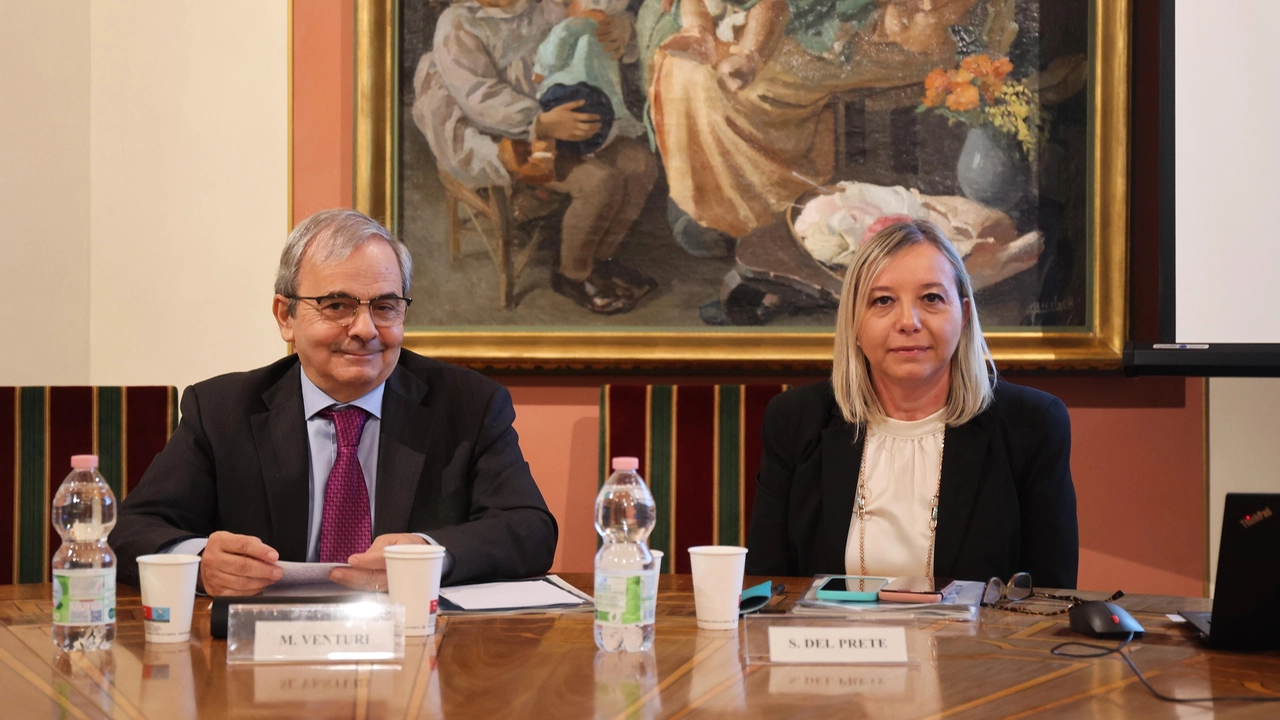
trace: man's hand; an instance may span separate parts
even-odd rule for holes
[[[376,538],[366,552],[350,556],[348,562],[351,568],[335,568],[330,572],[329,579],[333,582],[358,590],[384,592],[388,590],[385,560],[383,549],[389,545],[410,544],[428,544],[426,540],[419,536],[411,533],[384,534]]]
[[[274,563],[280,558],[278,552],[255,537],[219,531],[211,535],[201,557],[200,578],[204,591],[211,596],[247,596],[256,594],[279,579],[284,571]]]
[[[535,123],[535,133],[539,138],[572,141],[581,141],[591,138],[600,128],[599,118],[596,114],[574,112],[585,104],[586,100],[579,100],[558,106],[537,116]]]

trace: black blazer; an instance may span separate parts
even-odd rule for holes
[[[946,428],[935,549],[935,575],[980,582],[996,576],[1005,579],[1017,571],[1028,571],[1038,587],[1075,588],[1077,579],[1078,537],[1075,494],[1070,472],[1070,423],[1063,402],[1045,392],[998,381],[991,406],[967,424]],[[865,433],[859,433],[841,416],[829,381],[793,389],[774,398],[766,410],[763,428],[764,450],[749,528],[747,574],[808,577],[820,573],[842,574]]]
[[[480,374],[402,350],[398,365],[386,382],[383,399],[372,534],[425,532],[449,550],[454,563],[443,581],[453,584],[544,574],[551,565],[559,531],[519,449],[511,397],[505,388]],[[305,561],[308,535],[309,449],[297,355],[260,369],[220,376],[191,386],[183,393],[181,423],[134,490],[121,502],[118,522],[108,541],[118,555],[118,576],[123,583],[138,584],[136,558],[186,538],[207,536],[218,530],[255,536],[278,551],[284,561]]]

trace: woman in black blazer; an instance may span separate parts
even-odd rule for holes
[[[981,581],[1029,571],[1037,586],[1075,588],[1077,576],[1078,536],[1074,490],[1070,472],[1070,424],[1064,403],[1047,393],[998,381],[979,325],[971,283],[960,256],[938,228],[925,220],[889,226],[861,246],[847,274],[838,312],[832,380],[788,391],[772,400],[764,418],[763,453],[748,535],[747,574],[804,577],[818,573],[922,575]]]

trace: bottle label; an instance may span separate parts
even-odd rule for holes
[[[612,573],[596,571],[594,599],[596,611],[596,622],[605,625],[619,627],[643,626],[654,623],[656,603],[656,575],[650,572],[634,573]]]
[[[116,619],[116,568],[82,568],[78,569],[56,569],[52,570],[53,590],[53,625],[88,625],[114,623]]]

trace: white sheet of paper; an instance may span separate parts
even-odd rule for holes
[[[536,580],[532,581],[498,582],[440,588],[440,595],[463,609],[475,611],[514,608],[526,608],[585,604],[583,599],[547,581]]]
[[[288,587],[298,585],[304,585],[316,583],[327,583],[330,570],[339,567],[349,567],[344,563],[309,563],[281,561],[276,564],[283,570],[283,576],[273,584],[277,587]]]
[[[334,583],[327,582],[287,585],[282,587],[277,583],[263,589],[261,595],[265,597],[272,596],[281,596],[295,598],[320,597],[347,596],[354,598],[366,594],[371,595],[375,593],[366,593]]]

